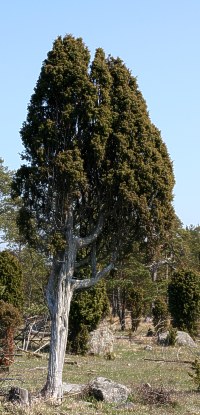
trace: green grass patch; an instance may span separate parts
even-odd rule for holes
[[[69,383],[87,383],[99,375],[131,387],[133,392],[127,405],[108,404],[93,400],[77,399],[69,397],[64,397],[63,403],[58,407],[48,402],[38,401],[28,409],[18,406],[0,400],[0,415],[75,415],[81,414],[92,415],[112,415],[116,414],[123,415],[133,413],[144,415],[163,415],[167,414],[188,415],[200,414],[200,395],[192,379],[188,374],[192,365],[185,362],[192,362],[200,353],[200,348],[192,349],[185,347],[162,347],[157,345],[153,338],[148,338],[144,335],[135,336],[130,343],[128,331],[126,335],[117,336],[115,343],[115,360],[108,360],[104,357],[92,356],[82,356],[66,355],[66,361],[72,363],[64,365],[63,381]],[[10,369],[10,373],[0,374],[0,390],[5,392],[12,386],[19,386],[25,388],[34,393],[40,390],[45,383],[47,372],[48,355],[44,353],[41,359],[25,353],[18,357]],[[3,376],[12,380],[1,380]]]

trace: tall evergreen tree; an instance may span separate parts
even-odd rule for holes
[[[188,331],[192,336],[196,336],[198,332],[199,323],[200,315],[200,278],[199,273],[190,270],[184,269],[174,273],[168,286],[169,309],[172,316],[172,320],[173,326],[179,329]]]
[[[68,322],[71,298],[75,290],[92,286],[114,267],[114,259],[131,250],[131,242],[136,240],[153,248],[164,234],[169,230],[174,213],[172,205],[172,192],[174,181],[172,166],[166,147],[161,138],[160,133],[150,121],[145,102],[138,88],[136,80],[120,59],[106,58],[102,49],[97,49],[94,59],[90,66],[90,54],[82,39],[68,35],[63,38],[58,37],[42,66],[40,75],[28,108],[27,119],[21,130],[21,136],[25,150],[23,156],[26,163],[17,171],[13,186],[14,194],[22,197],[23,203],[19,220],[19,224],[26,239],[45,251],[52,264],[52,268],[47,289],[47,299],[52,321],[52,328],[48,374],[44,393],[58,399],[62,399],[62,371],[67,340]],[[83,278],[79,276],[78,268],[83,263],[88,265],[88,274]]]
[[[1,286],[0,295],[0,299],[7,303],[11,304],[17,308],[22,309],[23,303],[23,288],[22,273],[21,266],[18,260],[11,252],[5,250],[0,252],[0,288]]]

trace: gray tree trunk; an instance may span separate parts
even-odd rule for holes
[[[57,304],[55,312],[52,317],[51,330],[51,336],[49,357],[48,370],[47,381],[44,389],[45,395],[57,401],[61,401],[63,393],[62,386],[62,377],[64,362],[68,333],[68,326],[70,306],[73,293],[73,289],[68,283],[66,289],[64,286],[63,292],[60,292],[57,298]]]
[[[61,258],[55,258],[53,263],[52,270],[48,283],[47,290],[47,300],[52,322],[48,372],[46,384],[42,391],[44,395],[53,399],[59,402],[62,400],[63,393],[62,384],[62,377],[65,354],[67,342],[69,317],[70,308],[73,292],[78,289],[89,288],[95,284],[107,273],[115,266],[112,262],[106,267],[100,271],[96,272],[96,254],[95,249],[92,250],[93,254],[92,263],[92,274],[91,278],[80,280],[74,278],[74,274],[76,263],[77,251],[95,242],[102,228],[102,222],[101,218],[93,233],[87,237],[81,238],[74,235],[73,230],[73,209],[69,209],[66,221],[66,236],[67,248]]]

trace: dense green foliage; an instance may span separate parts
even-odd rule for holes
[[[192,336],[196,336],[198,328],[198,324],[200,317],[200,275],[189,270],[182,270],[174,273],[172,277],[168,287],[169,305],[169,309],[172,316],[173,326],[179,329],[188,331]]]
[[[144,303],[143,291],[140,289],[131,288],[128,293],[127,303],[127,307],[130,312],[131,319],[131,323],[132,331],[136,331],[139,326],[141,320],[143,309],[143,301]]]
[[[97,285],[93,287],[86,291],[76,292],[72,300],[69,322],[68,350],[73,353],[77,354],[79,353],[84,354],[87,350],[87,345],[89,337],[89,332],[97,328],[97,326],[101,319],[105,317],[109,312],[109,303],[106,291],[105,281],[100,281]]]
[[[167,337],[166,344],[170,346],[175,346],[177,338],[177,329],[175,328],[171,325],[168,328],[168,333]]]
[[[99,261],[110,252],[116,251],[122,254],[131,248],[131,241],[138,240],[151,250],[161,237],[170,229],[173,216],[172,199],[172,192],[174,181],[171,162],[166,147],[161,138],[160,133],[150,120],[144,99],[138,88],[136,80],[120,59],[111,57],[106,58],[102,49],[97,49],[93,62],[90,64],[90,55],[82,40],[68,35],[63,38],[58,37],[43,64],[40,75],[29,105],[27,119],[20,131],[25,150],[23,157],[29,164],[23,166],[18,170],[13,187],[15,195],[22,195],[23,205],[19,222],[25,238],[45,246],[45,250],[49,249],[54,253],[65,246],[65,229],[66,213],[69,205],[73,203],[74,232],[80,231],[81,236],[86,236],[96,224],[99,216],[103,217],[103,231],[99,237],[96,249]]]
[[[17,258],[10,252],[5,250],[0,252],[0,283],[3,288],[0,293],[0,299],[20,309],[22,308],[23,300],[22,274],[21,266]]]

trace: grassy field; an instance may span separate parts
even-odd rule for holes
[[[65,396],[62,405],[56,406],[49,402],[36,401],[31,407],[27,408],[20,407],[1,400],[0,405],[0,414],[11,415],[70,415],[112,415],[116,414],[123,415],[133,413],[140,415],[163,415],[167,414],[188,415],[200,414],[200,392],[196,391],[196,386],[188,374],[191,370],[188,361],[194,361],[195,357],[200,355],[200,347],[193,349],[186,347],[162,347],[157,345],[154,338],[145,337],[146,332],[139,329],[130,342],[128,333],[117,333],[114,350],[115,360],[108,360],[103,357],[89,356],[76,356],[68,355],[64,370],[63,381],[69,383],[86,383],[98,376],[103,376],[131,387],[133,392],[128,405],[107,404],[103,402],[97,402],[90,399]],[[44,353],[43,358],[39,358],[23,353],[22,356],[18,356],[9,373],[2,375],[13,379],[0,382],[0,388],[2,392],[14,385],[26,388],[33,393],[38,392],[45,382],[47,370],[47,354]]]

